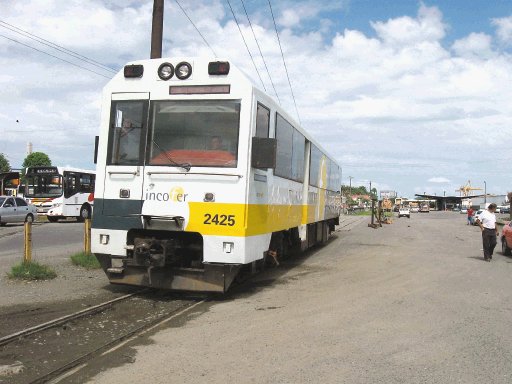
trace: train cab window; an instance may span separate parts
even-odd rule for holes
[[[108,165],[140,165],[143,151],[141,147],[143,130],[143,123],[145,120],[145,111],[146,101],[136,100],[138,101],[121,101],[113,102],[112,109],[109,137],[109,144]]]
[[[186,164],[199,167],[225,167],[232,168],[237,166],[240,114],[240,101],[218,100],[213,101],[199,100],[192,101],[158,101],[153,103],[151,118],[148,156],[147,163],[151,165],[159,165],[172,166]]]
[[[269,137],[270,111],[270,110],[261,104],[259,102],[257,106],[256,123],[256,130],[255,135],[256,137],[267,138]]]

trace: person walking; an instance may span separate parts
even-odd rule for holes
[[[496,219],[495,212],[497,207],[495,203],[491,203],[486,210],[482,212],[477,220],[477,223],[481,229],[482,235],[484,258],[484,260],[490,262],[492,258],[493,251],[497,243],[497,238],[499,234],[498,229],[496,225]]]
[[[471,206],[467,209],[467,225],[473,225],[473,221],[474,211]]]

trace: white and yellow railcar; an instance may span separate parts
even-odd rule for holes
[[[341,167],[270,97],[255,87],[248,78],[228,62],[194,58],[180,59],[169,58],[137,61],[129,64],[108,83],[103,92],[101,127],[97,150],[97,176],[92,233],[92,249],[112,283],[136,285],[179,290],[226,291],[237,274],[246,267],[253,267],[262,262],[270,247],[282,255],[290,245],[305,248],[325,242],[339,219]]]

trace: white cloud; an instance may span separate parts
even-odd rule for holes
[[[428,182],[433,183],[450,183],[450,180],[444,177],[433,177],[429,179]]]
[[[423,4],[421,4],[416,18],[405,16],[389,20],[385,22],[378,21],[370,23],[377,33],[378,37],[386,44],[395,45],[413,44],[425,42],[433,42],[438,41],[444,37],[446,26],[442,20],[442,15],[438,8],[434,7],[428,7]]]
[[[320,15],[341,9],[336,2],[316,2],[314,8],[309,1],[279,2],[274,10],[281,26],[280,36],[302,123],[343,165],[345,178],[349,174],[359,179],[372,179],[375,184],[407,194],[415,185],[439,193],[442,183],[462,184],[466,179],[486,179],[489,184],[505,189],[504,168],[489,168],[498,159],[510,158],[506,144],[512,123],[509,101],[512,97],[512,58],[493,44],[491,36],[476,31],[446,47],[442,44],[449,30],[439,9],[420,4],[418,14],[371,22],[376,34],[372,37],[356,29],[339,30],[333,35],[324,33],[334,25]],[[100,90],[108,80],[0,38],[0,63],[4,69],[0,79],[0,129],[12,133],[0,143],[0,152],[9,153],[12,148],[18,148],[11,165],[21,164],[26,141],[33,141],[35,150],[49,150],[55,163],[68,163],[87,168],[91,166],[94,136],[98,131]],[[118,69],[128,61],[149,56],[152,2],[90,1],[85,10],[81,1],[55,1],[29,0],[22,4],[12,0],[4,8],[2,19]],[[182,4],[218,56],[226,58],[250,75],[258,87],[262,88],[230,12],[220,0],[204,1],[192,0]],[[295,119],[294,106],[268,9],[260,6],[250,18],[283,105]],[[169,2],[164,19],[164,56],[212,56],[211,52],[175,3]],[[274,94],[246,19],[240,17],[241,27],[269,94]],[[498,35],[505,37],[509,18],[493,19]],[[474,148],[485,144],[489,150],[475,158]],[[317,28],[300,28],[306,23]],[[434,173],[445,176],[431,178]]]
[[[492,19],[492,24],[496,27],[497,31],[496,31],[498,39],[509,46],[512,38],[512,16],[501,18],[496,18]]]
[[[487,57],[493,54],[491,44],[491,36],[483,33],[471,33],[470,35],[462,39],[457,40],[453,43],[452,48],[457,55],[465,57],[476,56]]]

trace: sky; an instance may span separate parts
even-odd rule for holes
[[[268,0],[171,0],[165,0],[163,57],[196,56],[224,58],[241,68],[255,84],[280,101],[282,106],[301,123],[342,166],[344,184],[372,186],[379,190],[394,190],[401,196],[412,197],[416,194],[458,195],[456,190],[470,180],[473,187],[486,187],[489,193],[504,194],[512,190],[511,166],[512,98],[512,2],[508,0],[335,0],[270,0],[282,48],[281,53]],[[113,75],[129,61],[149,58],[153,0],[29,0],[23,1],[3,0],[0,20],[0,152],[6,156],[13,168],[19,168],[25,158],[27,142],[32,142],[33,150],[47,153],[54,164],[93,169],[94,136],[99,134],[100,102],[102,89]],[[43,44],[27,37],[21,30],[44,39]],[[240,29],[253,58],[254,64],[241,36]],[[260,55],[254,34],[261,49],[265,63]],[[59,45],[59,51],[50,47],[51,43]]]

